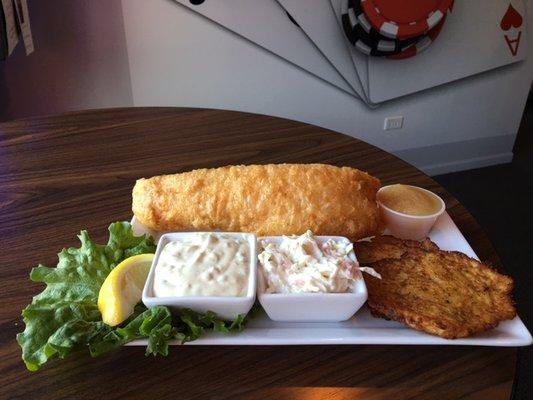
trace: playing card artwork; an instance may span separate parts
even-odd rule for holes
[[[396,98],[444,84],[525,59],[527,52],[527,39],[525,19],[525,4],[519,0],[493,0],[489,2],[484,0],[455,1],[438,38],[425,51],[411,58],[400,60],[393,60],[376,57],[368,57],[369,100],[377,103]]]
[[[431,4],[421,0],[411,0],[400,7],[392,0],[231,0],[174,0],[253,43],[258,45],[344,91],[372,108],[383,102],[448,83],[525,59],[527,50],[526,8],[523,0],[463,0],[454,2],[450,0],[433,0]],[[396,40],[394,49],[383,45]],[[427,23],[427,29],[418,32]],[[390,36],[383,38],[384,32]]]
[[[367,57],[356,50],[349,42],[346,37],[343,37],[343,42],[347,51],[349,52],[353,64],[363,88],[365,95],[368,99],[368,72]],[[343,29],[342,17],[341,17],[343,9],[347,7],[347,4],[345,4],[344,0],[330,0],[331,6],[335,14],[339,28],[339,29]]]
[[[278,0],[281,5],[287,12],[295,23],[299,25],[309,38],[346,80],[358,94],[360,98],[365,96],[362,86],[350,56],[345,46],[343,33],[337,22],[335,14],[328,1],[318,0]]]
[[[500,23],[500,27],[504,32],[504,38],[507,44],[512,55],[516,57],[520,45],[520,41],[522,34],[521,28],[523,23],[523,19],[521,14],[510,4],[506,11]]]
[[[327,82],[348,93],[355,94],[353,89],[310,40],[298,25],[292,22],[285,11],[276,0],[234,0],[230,1],[218,0],[211,1],[191,0],[174,0],[177,2],[202,15],[212,21],[221,25],[248,40],[268,50],[289,62],[294,64]]]

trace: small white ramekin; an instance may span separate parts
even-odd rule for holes
[[[154,259],[142,293],[142,300],[145,305],[150,308],[160,305],[167,306],[172,310],[178,311],[183,308],[189,308],[195,311],[204,313],[208,311],[214,312],[222,319],[231,321],[236,319],[239,314],[247,314],[253,305],[256,297],[257,279],[257,265],[256,236],[248,233],[209,232],[211,233],[243,238],[247,240],[250,250],[250,258],[248,286],[246,296],[184,296],[162,297],[154,297],[153,288],[155,268],[162,250],[166,244],[172,241],[180,240],[199,232],[180,232],[178,233],[167,233],[162,235],[159,239]]]
[[[363,278],[356,280],[351,292],[343,293],[296,293],[292,294],[272,293],[266,293],[266,282],[262,267],[259,262],[257,275],[258,283],[258,299],[269,318],[275,321],[292,322],[335,322],[344,321],[352,317],[363,305],[366,301],[368,296],[367,289]],[[274,243],[278,244],[283,240],[282,236],[259,237],[258,243]],[[349,242],[348,238],[335,236],[316,236],[318,242],[325,242],[330,239]],[[260,252],[260,246],[257,251]]]
[[[406,185],[416,189],[422,190],[435,198],[440,202],[441,206],[438,212],[430,215],[418,216],[402,213],[391,209],[383,204],[379,200],[379,193],[391,185],[385,186],[378,190],[376,198],[379,206],[381,217],[387,228],[392,235],[401,239],[420,240],[428,236],[429,233],[439,216],[445,211],[445,203],[438,195],[428,190],[416,186]]]

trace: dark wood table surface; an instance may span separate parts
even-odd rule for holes
[[[353,138],[313,126],[272,117],[217,110],[162,108],[137,108],[88,111],[48,117],[29,118],[0,124],[0,341],[0,398],[40,399],[121,398],[273,399],[278,398],[303,399],[452,399],[509,399],[515,371],[516,349],[450,346],[193,346],[173,347],[167,358],[145,358],[143,348],[128,348],[94,359],[85,354],[53,362],[34,374],[26,370],[14,335],[24,329],[20,312],[42,288],[27,277],[31,268],[39,263],[55,266],[57,254],[63,247],[77,246],[76,233],[87,228],[95,240],[105,243],[109,222],[131,219],[131,190],[136,178],[230,164],[272,163],[291,162],[300,163],[319,162],[357,167],[379,177],[383,184],[398,182],[413,184],[433,190],[445,199],[448,211],[482,260],[501,266],[487,237],[465,208],[433,180],[415,168],[386,152]]]

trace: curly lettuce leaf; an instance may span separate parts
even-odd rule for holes
[[[34,297],[32,303],[23,310],[22,314],[26,329],[17,335],[17,340],[22,349],[22,357],[28,369],[33,371],[38,369],[51,358],[57,357],[64,358],[80,345],[84,345],[93,336],[101,321],[101,317],[97,304],[99,290],[106,277],[115,266],[126,258],[138,254],[156,252],[153,240],[145,235],[136,237],[130,224],[126,222],[119,222],[109,225],[109,239],[106,245],[94,244],[86,231],[82,231],[79,236],[81,247],[64,249],[58,255],[59,260],[56,267],[52,268],[40,265],[31,271],[30,277],[32,281],[45,283],[46,287],[40,294]]]
[[[146,351],[146,355],[168,355],[168,342],[179,337],[177,330],[172,324],[172,316],[168,308],[163,306],[158,306],[147,310],[143,305],[138,305],[135,310],[134,314],[118,328],[112,328],[102,323],[90,339],[88,343],[91,355],[95,357],[119,347],[133,340],[141,338],[148,338],[148,345]]]
[[[146,355],[168,355],[169,342],[176,339],[180,344],[198,339],[206,330],[210,330],[223,333],[240,332],[243,328],[247,318],[243,315],[239,315],[235,321],[229,322],[222,320],[214,313],[210,311],[203,313],[196,312],[190,309],[182,309],[178,315],[173,316],[167,307],[161,306],[145,309],[143,305],[138,305],[134,314],[120,328],[114,329],[104,325],[90,339],[89,344],[91,355],[96,356],[117,348],[133,340],[141,338],[148,338],[148,344],[146,350]]]

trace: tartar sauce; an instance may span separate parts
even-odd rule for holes
[[[250,264],[250,246],[246,239],[220,233],[195,233],[181,240],[168,242],[161,252],[155,269],[153,290],[156,297],[182,296],[243,296],[247,295]]]
[[[258,257],[261,264],[261,269],[267,285],[266,293],[341,293],[350,291],[355,279],[362,279],[361,270],[367,270],[367,268],[360,268],[353,251],[353,245],[349,242],[330,240],[321,243],[316,239],[311,231],[299,236],[284,237],[280,244],[268,243],[261,243],[263,250]],[[366,271],[371,273],[375,271]]]

